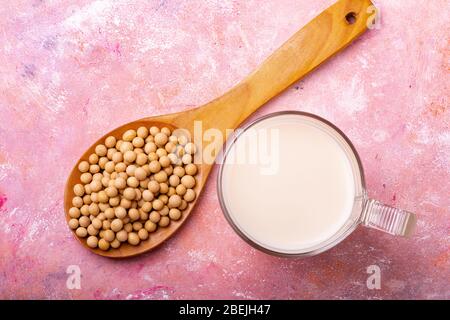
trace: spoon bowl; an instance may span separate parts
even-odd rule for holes
[[[172,235],[184,222],[188,217],[194,206],[203,187],[199,184],[195,184],[197,185],[193,188],[197,195],[195,200],[189,203],[187,208],[183,212],[181,218],[176,221],[172,221],[166,228],[158,228],[156,232],[150,233],[149,239],[145,241],[141,241],[139,245],[133,246],[123,243],[119,248],[106,251],[97,248],[93,249],[87,245],[87,238],[80,238],[74,234],[77,240],[85,247],[99,255],[112,258],[119,258],[135,256],[150,250],[156,247]],[[135,130],[143,125],[148,128],[152,126],[163,127],[167,127],[172,131],[178,129],[170,123],[161,121],[156,118],[147,118],[136,121],[131,122],[115,129],[98,139],[91,147],[89,147],[77,162],[70,174],[65,186],[64,199],[64,206],[66,214],[66,220],[68,223],[71,218],[68,213],[72,206],[71,202],[74,195],[73,186],[80,182],[81,172],[77,169],[80,162],[88,159],[89,155],[95,152],[95,146],[99,144],[103,144],[107,136],[121,137],[127,130],[131,129]],[[203,172],[200,165],[196,177],[197,181],[201,181]]]

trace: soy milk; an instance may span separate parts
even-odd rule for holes
[[[285,253],[300,253],[333,237],[350,218],[355,196],[355,184],[351,163],[343,147],[343,141],[336,138],[336,134],[330,134],[331,127],[313,118],[296,114],[283,114],[260,121],[241,134],[227,152],[221,175],[222,202],[232,221],[245,236],[259,245],[270,250]]]

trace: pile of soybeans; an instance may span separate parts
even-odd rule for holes
[[[79,183],[73,186],[74,195],[69,213],[69,227],[81,238],[87,238],[86,242],[89,247],[104,250],[119,248],[125,242],[134,246],[148,239],[151,233],[160,228],[168,227],[172,220],[179,220],[190,202],[196,199],[195,187],[198,168],[192,161],[197,147],[183,135],[175,136],[169,128],[152,126],[151,128],[143,127],[126,131],[120,139],[109,135],[102,144],[96,145],[94,153],[79,163],[78,168],[81,174]]]

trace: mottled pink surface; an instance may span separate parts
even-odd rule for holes
[[[450,166],[449,94],[450,90],[450,6],[448,0],[379,0],[382,17],[381,28],[365,35],[344,52],[261,109],[257,115],[292,109],[313,112],[334,122],[353,140],[364,162],[369,195],[383,201],[419,213],[418,230],[412,239],[397,238],[361,227],[337,247],[317,257],[300,260],[273,257],[254,250],[237,236],[226,222],[219,207],[215,186],[217,170],[213,171],[206,189],[190,219],[178,233],[159,249],[133,259],[115,261],[96,256],[80,246],[66,226],[63,208],[63,191],[65,180],[82,151],[101,135],[119,125],[145,116],[180,111],[205,103],[223,93],[253,69],[298,29],[334,1],[280,0],[274,1],[238,0],[66,1],[14,1],[0,0],[0,298],[88,298],[169,299],[192,298],[345,299],[450,298],[449,238]],[[366,268],[374,264],[380,266],[382,274],[382,290],[368,290]],[[81,290],[66,289],[68,265],[79,265],[82,272]]]

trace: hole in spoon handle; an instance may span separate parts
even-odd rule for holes
[[[345,16],[346,22],[350,25],[354,24],[357,20],[357,15],[354,11],[350,12]]]

